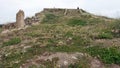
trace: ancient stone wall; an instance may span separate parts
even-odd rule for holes
[[[75,8],[77,9],[68,9],[54,8],[46,8],[41,12],[35,14],[35,16],[25,18],[24,20],[24,18],[25,14],[24,16],[24,11],[23,10],[19,10],[19,11],[16,15],[16,22],[11,23],[3,25],[2,24],[3,29],[9,29],[18,28],[22,28],[26,25],[30,25],[41,22],[42,20],[45,16],[45,14],[54,14],[58,16],[80,16],[81,14],[88,13],[83,10],[78,8],[80,7]]]
[[[25,26],[24,17],[24,12],[22,10],[18,10],[20,11],[16,14],[16,22],[9,23],[7,24],[3,24],[2,27],[3,30],[8,29],[21,28]]]
[[[39,22],[39,18],[35,16],[31,17],[32,18],[28,17],[25,19],[25,24],[27,25],[31,25],[36,23]]]
[[[45,13],[49,13],[59,15],[67,15],[70,16],[68,15],[72,16],[77,15],[81,15],[82,13],[86,13],[83,9],[79,9],[79,7],[75,8],[77,9],[66,9],[54,8],[46,8],[42,11]]]
[[[16,28],[16,22],[11,22],[13,23],[3,24],[2,27],[3,30],[8,29],[12,29]]]
[[[42,11],[45,13],[50,14],[60,15],[64,15],[64,14],[66,10],[66,9],[54,8],[46,8]]]

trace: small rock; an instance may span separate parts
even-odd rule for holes
[[[77,58],[75,56],[71,56],[73,57],[71,58],[76,60]]]
[[[66,61],[64,61],[64,65],[66,65],[67,67],[68,63],[67,61]]]
[[[50,56],[51,54],[47,52],[46,52],[42,55],[45,56]]]

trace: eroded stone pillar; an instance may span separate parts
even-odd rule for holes
[[[25,14],[24,16],[24,11],[23,10],[19,10],[19,11],[16,15],[16,27],[19,28],[23,28],[25,25],[24,18]]]

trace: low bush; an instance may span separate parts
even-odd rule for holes
[[[3,42],[3,45],[6,46],[13,45],[17,44],[21,42],[21,39],[19,38],[13,38],[8,41],[6,42]]]
[[[111,33],[106,33],[102,32],[104,33],[100,33],[97,38],[100,39],[112,39],[113,38],[113,34]]]
[[[46,14],[45,17],[42,22],[49,23],[56,23],[56,22],[58,18],[59,17],[53,14]]]
[[[73,39],[73,45],[78,46],[86,46],[90,45],[90,41],[91,42],[89,38],[85,38],[78,36],[74,36]]]
[[[29,32],[31,33],[26,33],[25,35],[33,37],[41,37],[42,35],[38,32]]]
[[[81,64],[77,63],[73,64],[70,64],[68,68],[83,68],[83,66]],[[85,66],[85,65],[84,64],[84,66]]]
[[[89,24],[94,25],[94,24],[105,23],[105,20],[104,19],[96,18],[91,18],[89,19],[88,20]]]
[[[120,20],[117,20],[115,21],[111,24],[112,29],[120,29]]]
[[[72,37],[73,35],[73,33],[69,31],[67,32],[66,32],[64,36],[67,37]]]
[[[102,61],[105,63],[110,64],[114,64],[112,63],[116,64],[120,64],[120,52],[118,47],[115,47],[103,48],[99,46],[93,46],[95,47],[90,47],[86,49],[87,52],[94,57],[96,56]]]
[[[87,25],[87,22],[85,20],[77,19],[73,18],[75,19],[71,19],[68,21],[68,25],[73,26],[79,26],[79,25],[83,26]]]
[[[116,21],[111,24],[111,25],[113,32],[114,37],[119,38],[120,38],[120,20],[116,20]]]
[[[51,46],[47,47],[47,50],[53,52],[69,52],[67,53],[72,52],[79,52],[84,51],[82,47],[78,46],[72,46],[74,45],[66,46],[68,45],[65,45],[61,46]]]

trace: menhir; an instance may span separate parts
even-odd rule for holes
[[[16,26],[17,28],[21,28],[25,26],[24,18],[25,14],[24,16],[24,11],[23,10],[19,10],[19,11],[16,15]]]

